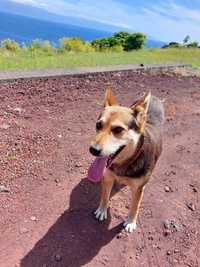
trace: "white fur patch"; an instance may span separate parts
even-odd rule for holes
[[[141,135],[133,130],[129,130],[128,133],[129,131],[130,140],[132,140],[136,146],[137,142],[138,143],[140,136]]]
[[[126,219],[128,220],[124,222],[123,226],[124,226],[126,231],[130,233],[134,231],[132,230],[135,230],[137,226],[135,221],[133,221],[129,219]]]
[[[104,157],[105,156],[108,156],[115,153],[119,148],[123,146],[128,144],[128,140],[121,139],[111,140],[111,138],[109,138],[109,140],[105,146],[102,153]]]
[[[99,207],[94,213],[96,218],[101,221],[108,219],[107,218],[107,210],[108,209],[104,208]]]

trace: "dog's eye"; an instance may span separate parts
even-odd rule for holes
[[[102,129],[103,126],[102,121],[98,121],[96,124],[96,129],[97,131]]]
[[[119,134],[125,129],[119,126],[115,126],[113,127],[112,128],[112,133],[115,134]]]

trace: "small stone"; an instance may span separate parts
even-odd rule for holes
[[[167,255],[171,255],[171,252],[169,251],[167,251]]]
[[[198,192],[198,191],[194,186],[192,189],[194,193]]]
[[[194,186],[196,185],[190,184],[191,189],[192,187],[193,192],[196,192],[194,193],[198,192],[197,188]]]
[[[106,256],[103,256],[103,260],[106,262],[110,261],[109,260],[108,256],[104,255]]]
[[[19,231],[20,231],[20,234],[23,234],[28,233],[28,229],[24,227],[21,227]]]
[[[122,233],[120,233],[117,235],[117,239],[123,238],[122,237]]]
[[[60,134],[57,136],[60,138],[62,138],[62,135]]]
[[[192,211],[195,211],[195,205],[193,203],[189,203],[188,205],[187,203],[187,207]]]
[[[58,184],[60,181],[57,177],[54,181]]]
[[[58,254],[55,255],[55,260],[58,262],[62,261],[62,256]]]
[[[163,223],[165,229],[170,231],[171,232],[176,232],[181,230],[182,229],[182,225],[181,225],[174,220],[172,219],[167,219],[169,220],[165,220]]]
[[[10,189],[3,185],[0,185],[0,194],[2,192],[9,193],[10,191]]]
[[[167,236],[171,234],[170,230],[165,230],[164,232],[164,236]]]
[[[6,130],[10,128],[10,125],[5,123],[4,123],[0,125],[0,129],[2,129]]]
[[[37,221],[37,218],[35,216],[31,216],[30,219],[32,221]]]
[[[80,163],[76,162],[78,163],[75,163],[75,167],[77,167],[78,168],[83,166],[82,163],[79,162]]]
[[[12,109],[20,114],[22,113],[23,109],[19,107],[16,108]]]
[[[180,251],[178,249],[174,249],[174,253],[178,253]]]
[[[165,186],[164,190],[165,188],[165,192],[170,192],[171,190],[172,189],[168,186]]]

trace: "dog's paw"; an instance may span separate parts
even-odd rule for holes
[[[106,219],[107,219],[107,210],[108,209],[99,207],[94,213],[96,218],[100,221],[102,221]]]
[[[124,222],[123,226],[124,226],[126,231],[130,233],[134,231],[136,228],[137,227],[136,222],[133,221],[128,219],[128,220]]]

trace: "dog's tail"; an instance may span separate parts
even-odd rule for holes
[[[164,107],[163,100],[161,100],[155,96],[151,96],[151,98],[148,111],[147,118],[147,122],[154,125],[158,127],[160,127],[164,124],[165,118]]]

